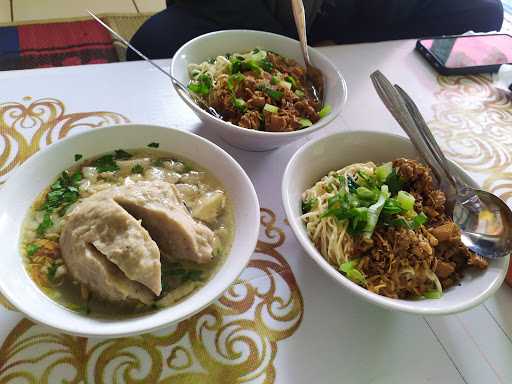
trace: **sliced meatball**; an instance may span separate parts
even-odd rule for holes
[[[71,263],[76,259],[82,257],[87,245],[92,245],[110,262],[117,266],[128,279],[138,282],[146,286],[158,296],[161,291],[161,273],[160,252],[156,243],[152,240],[147,231],[138,221],[114,201],[105,197],[109,196],[110,190],[105,190],[83,200],[66,218],[60,241],[63,258],[66,264]]]
[[[91,245],[83,242],[75,243],[72,236],[67,235],[61,237],[61,243],[64,248],[69,249],[73,249],[73,257],[70,253],[65,253],[65,261],[68,269],[73,278],[86,286],[89,290],[105,300],[117,302],[125,301],[130,299],[139,301],[145,304],[149,304],[153,301],[154,297],[153,293],[145,286],[137,282],[128,279],[120,269],[114,264],[108,261],[106,257]]]
[[[178,198],[178,193],[175,186],[164,182],[148,182],[142,181],[131,185],[114,188],[110,193],[111,197],[128,212],[138,219],[142,220],[142,225],[147,229],[162,251],[174,258],[189,260],[198,263],[207,263],[213,258],[213,248],[214,234],[208,227],[194,220],[186,208]]]

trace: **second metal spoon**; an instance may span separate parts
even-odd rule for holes
[[[478,255],[489,258],[504,257],[512,252],[512,211],[500,198],[491,193],[470,187],[448,168],[448,162],[416,105],[403,89],[398,86],[393,86],[381,72],[377,71],[370,75],[378,94],[388,109],[411,139],[420,153],[434,170],[447,196],[447,205],[452,211],[453,220],[461,228],[461,238],[464,244]]]
[[[324,78],[322,73],[319,69],[312,65],[309,55],[307,40],[306,29],[305,12],[302,0],[291,0],[292,9],[296,26],[306,67],[306,85],[309,89],[309,93],[315,98],[317,102],[321,103],[323,102],[324,82]]]
[[[169,78],[179,89],[191,98],[194,103],[213,116],[222,119],[222,117],[215,109],[208,105],[201,99],[192,93],[188,88],[188,87],[181,82],[157,64],[152,60],[146,56],[110,27],[92,12],[89,10],[86,11],[101,25],[111,33],[119,40],[126,45],[129,49],[133,50],[136,54],[154,67]]]

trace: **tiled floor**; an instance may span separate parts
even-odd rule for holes
[[[19,22],[36,20],[57,19],[86,16],[86,9],[89,9],[96,13],[152,13],[157,12],[165,8],[165,0],[82,0],[78,1],[68,0],[0,0],[0,23]]]

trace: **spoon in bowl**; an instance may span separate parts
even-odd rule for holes
[[[189,90],[188,87],[181,82],[152,60],[150,59],[137,49],[125,39],[105,23],[91,11],[87,10],[88,13],[101,25],[111,33],[119,40],[129,48],[135,52],[136,54],[154,67],[169,78],[170,78],[172,83],[176,85],[180,90],[190,97],[194,103],[211,115],[218,118],[222,120],[222,116],[212,107],[210,106],[204,101]]]
[[[500,198],[491,193],[471,187],[449,169],[448,162],[416,105],[406,92],[397,85],[393,86],[380,71],[375,71],[370,77],[379,96],[396,120],[408,135],[418,151],[433,170],[436,175],[447,198],[447,207],[452,213],[453,220],[459,227],[461,231],[461,240],[467,247],[482,257],[491,258],[504,257],[512,252],[512,211]]]
[[[292,10],[296,26],[306,67],[305,82],[310,94],[315,98],[317,102],[322,103],[323,99],[324,85],[324,78],[322,73],[319,69],[312,65],[310,60],[307,42],[305,12],[302,0],[291,0]]]

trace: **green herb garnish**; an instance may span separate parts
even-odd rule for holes
[[[395,169],[392,169],[390,173],[387,177],[384,184],[388,185],[389,190],[392,195],[394,195],[399,192],[402,188],[404,183],[400,177],[397,173]]]
[[[393,198],[390,198],[386,200],[386,201],[383,208],[383,213],[390,214],[390,215],[394,214],[398,214],[404,211],[397,199]]]
[[[298,119],[300,126],[301,124],[301,128],[306,128],[312,126],[313,124],[310,119],[304,118],[300,118]]]
[[[416,229],[420,227],[420,226],[424,224],[428,221],[428,217],[422,212],[415,216],[414,218],[410,224],[410,226],[412,229]]]
[[[302,202],[302,213],[304,214],[309,213],[312,209],[316,207],[317,201],[316,199],[312,198]]]
[[[233,60],[232,62],[231,60],[230,73],[233,74],[240,73],[241,67],[241,61],[237,60]]]
[[[157,159],[152,162],[152,164],[153,166],[158,167],[163,167],[164,165],[164,160],[160,159]]]
[[[264,111],[271,113],[278,113],[279,109],[278,107],[270,104],[265,104],[263,108]]]
[[[271,89],[271,88],[264,86],[258,86],[257,89],[262,91],[270,97],[275,101],[279,101],[281,100],[283,96],[283,92]]]
[[[263,70],[267,72],[271,72],[273,68],[273,64],[267,59],[266,58],[259,61],[259,65]]]
[[[246,103],[243,99],[239,98],[233,98],[232,101],[233,105],[239,112],[244,113],[246,109],[247,108]]]
[[[99,173],[110,172],[114,172],[119,170],[120,169],[116,162],[113,154],[107,154],[95,160],[92,164],[92,166],[96,167],[96,168]]]
[[[144,172],[144,168],[141,164],[137,164],[132,167],[131,172],[133,174],[142,174]]]
[[[147,146],[151,148],[159,148],[159,145],[161,145],[157,142],[152,142],[147,145]]]
[[[240,65],[241,70],[246,71],[252,71],[256,73],[256,74],[260,74],[262,69],[259,65],[260,64],[252,60],[245,60],[241,62],[241,67]]]
[[[408,211],[413,210],[415,202],[415,198],[409,193],[405,191],[401,190],[397,192],[397,197],[396,199],[398,203],[403,210]]]
[[[81,154],[75,154],[74,157],[75,162],[78,161],[83,158],[83,155]]]
[[[357,268],[359,261],[358,259],[354,259],[341,264],[339,270],[344,273],[349,279],[357,284],[362,285],[366,285],[366,279],[363,273],[359,270]]]
[[[194,269],[184,269],[181,265],[177,263],[172,263],[174,264],[162,265],[162,277],[173,277],[181,279],[181,283],[188,281],[197,281],[201,280],[202,276],[202,271]]]
[[[231,93],[232,99],[236,98],[235,92],[236,90],[235,89],[236,83],[239,83],[245,79],[244,75],[240,73],[236,73],[236,74],[231,75],[228,77],[227,84],[228,89]]]
[[[26,254],[28,257],[32,257],[41,247],[39,245],[32,243],[31,244],[27,244],[25,248],[26,252]]]
[[[352,193],[356,191],[359,186],[356,182],[351,176],[347,176],[346,180],[349,191],[350,192]],[[340,176],[340,182],[341,184],[341,180],[342,176]]]
[[[297,86],[297,80],[292,76],[290,75],[285,77],[285,81],[286,81],[292,84],[293,89],[295,89]]]
[[[43,236],[46,232],[46,231],[52,227],[54,223],[53,222],[48,212],[45,212],[42,222],[37,227],[36,231],[39,236]]]
[[[134,156],[133,155],[126,151],[121,149],[117,149],[119,150],[115,150],[114,155],[115,159],[118,160],[125,160],[129,159]]]
[[[78,200],[79,196],[79,184],[82,179],[82,175],[80,171],[75,172],[74,174],[70,175],[68,171],[64,171],[59,178],[50,186],[50,190],[46,196],[46,200],[40,209],[47,212],[48,216],[46,220],[46,224],[41,223],[40,235],[43,235],[46,230],[52,225],[48,226],[47,225],[51,220],[49,215],[55,210],[58,209],[59,214],[63,215],[69,206]]]
[[[384,183],[386,182],[386,180],[393,170],[392,164],[393,163],[389,162],[376,167],[375,172],[376,177],[379,182]]]
[[[442,296],[442,292],[438,291],[428,291],[423,293],[423,296],[428,299],[440,299]]]
[[[376,168],[374,172],[370,173],[360,170],[356,172],[356,179],[349,175],[345,176],[338,176],[339,188],[336,182],[328,183],[324,187],[326,192],[330,193],[338,189],[337,193],[327,199],[327,207],[321,214],[319,218],[334,217],[338,220],[348,220],[347,231],[351,234],[361,234],[368,239],[372,236],[378,223],[385,226],[402,227],[415,230],[427,222],[428,218],[423,212],[418,214],[414,211],[415,197],[402,189],[403,182],[390,163],[386,163]],[[303,204],[303,209],[307,210],[308,206]]]
[[[325,117],[332,112],[332,107],[328,104],[326,104],[318,113],[320,118],[324,118]]]
[[[39,210],[45,211],[43,217],[43,219],[37,228],[36,231],[39,236],[44,236],[47,230],[51,228],[54,224],[51,218],[51,213],[58,209],[59,214],[63,215],[68,207],[78,200],[79,196],[79,183],[82,179],[82,175],[80,171],[75,172],[74,174],[70,175],[68,171],[64,171],[61,175],[50,187],[50,191],[47,193],[45,201]]]
[[[54,262],[52,262],[48,268],[47,271],[47,278],[49,282],[53,283],[55,279],[56,274],[58,267],[58,265]]]
[[[207,74],[202,74],[195,80],[189,83],[188,88],[191,92],[201,95],[208,95],[213,86],[212,80],[210,76]]]
[[[384,206],[386,201],[389,197],[388,187],[386,185],[382,185],[379,197],[376,203],[372,204],[368,209],[368,213],[366,225],[363,231],[364,237],[368,239],[371,238],[378,221],[379,216]]]

